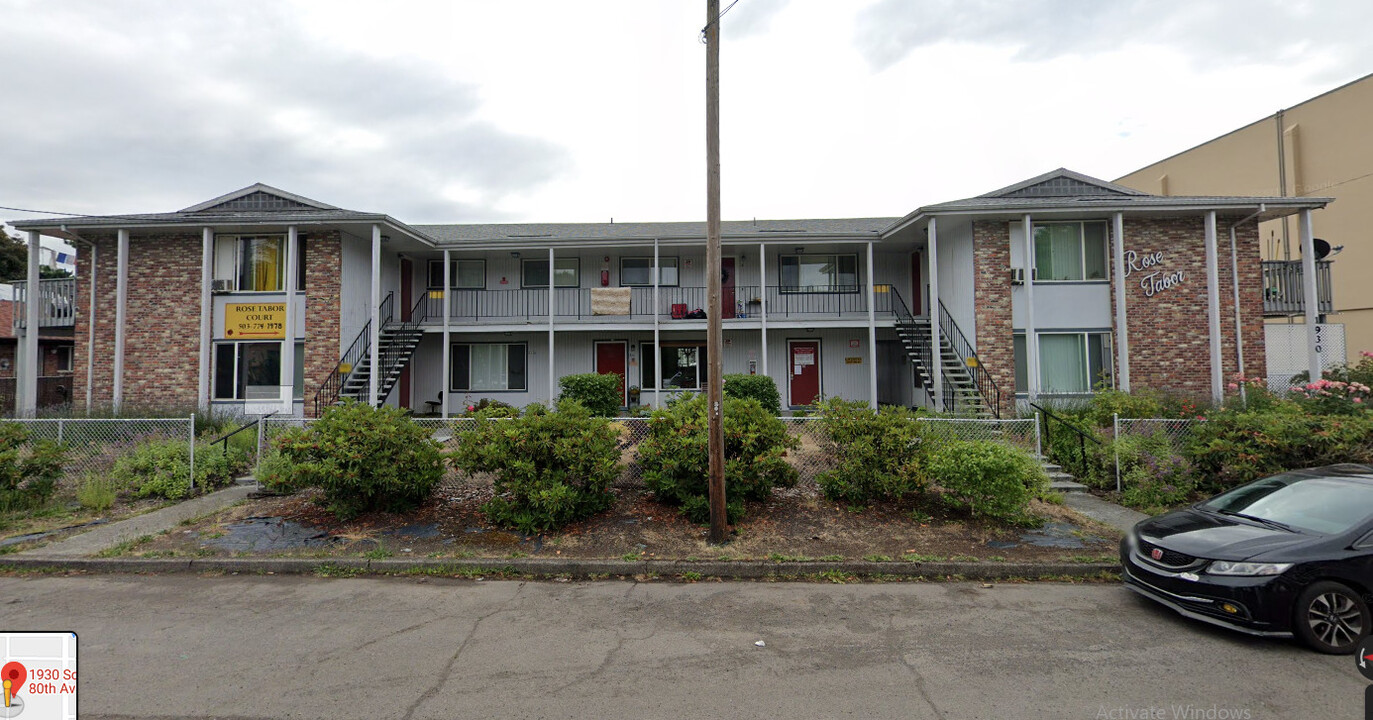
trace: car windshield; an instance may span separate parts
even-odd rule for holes
[[[1373,483],[1358,479],[1332,478],[1289,473],[1260,480],[1226,492],[1204,503],[1199,507],[1218,512],[1236,513],[1284,524],[1293,528],[1328,535],[1343,533],[1373,516]]]

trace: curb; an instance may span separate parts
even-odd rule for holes
[[[237,573],[241,574],[310,575],[330,570],[377,576],[413,574],[471,576],[482,574],[540,577],[571,577],[656,575],[670,577],[693,573],[703,578],[751,580],[758,579],[802,579],[811,576],[834,573],[856,577],[956,578],[973,580],[1060,578],[1089,578],[1121,571],[1118,563],[893,562],[816,562],[641,560],[573,560],[522,558],[452,559],[274,558],[79,558],[16,555],[0,560],[0,570],[68,571],[94,573]]]

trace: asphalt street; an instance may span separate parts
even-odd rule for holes
[[[80,717],[85,718],[1042,718],[1362,718],[1365,683],[1349,658],[1316,655],[1289,642],[1252,639],[1185,620],[1115,585],[935,583],[849,584],[481,581],[403,578],[323,578],[288,576],[100,575],[69,577],[35,576],[0,578],[0,630],[73,630],[79,634]]]

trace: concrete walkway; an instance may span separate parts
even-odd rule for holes
[[[1137,523],[1150,516],[1107,501],[1085,492],[1063,493],[1066,506],[1092,519],[1116,528],[1123,532],[1127,532]]]
[[[75,558],[90,556],[120,543],[174,528],[184,521],[206,515],[242,501],[257,488],[252,485],[236,485],[168,507],[121,521],[95,527],[89,531],[43,546],[15,554],[11,557]]]

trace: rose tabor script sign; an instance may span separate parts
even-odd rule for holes
[[[1159,267],[1163,263],[1164,253],[1159,251],[1142,255],[1135,251],[1131,250],[1125,252],[1124,258],[1126,266],[1125,277],[1129,277],[1132,273],[1139,272],[1146,273],[1140,281],[1140,286],[1144,292],[1146,297],[1151,297],[1161,291],[1178,286],[1186,279],[1183,271],[1166,272]]]

